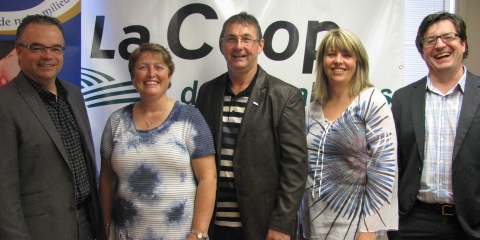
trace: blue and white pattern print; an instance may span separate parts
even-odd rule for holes
[[[165,121],[158,127],[147,130],[137,130],[133,120],[133,103],[112,113],[107,123],[102,137],[101,150],[102,157],[111,159],[112,168],[117,176],[116,191],[116,196],[110,228],[110,239],[187,239],[191,229],[196,189],[196,183],[190,160],[214,154],[213,140],[209,129],[200,113],[196,108],[182,103],[176,102],[171,112]]]
[[[372,88],[367,88],[359,95],[339,118],[333,121],[329,121],[324,117],[321,105],[313,101],[308,108],[306,116],[307,138],[309,157],[309,174],[305,193],[300,212],[304,236],[310,239],[355,239],[358,232],[374,232],[397,229],[398,225],[397,194],[396,136],[394,123],[390,108],[381,92]]]

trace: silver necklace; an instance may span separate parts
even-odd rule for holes
[[[155,118],[154,121],[149,123],[145,118],[143,112],[145,110],[143,110],[141,102],[139,102],[140,113],[142,117],[142,118],[147,125],[148,129],[150,129],[153,124],[159,121],[160,118],[162,113],[163,113],[165,106],[168,101],[168,98],[167,101],[163,104],[162,109],[163,110],[159,111],[159,115],[156,120]]]

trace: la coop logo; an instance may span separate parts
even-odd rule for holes
[[[32,0],[28,1],[8,0],[2,0],[0,6],[0,34],[7,34],[11,35],[15,34],[18,26],[26,15],[33,15],[37,14],[55,17],[61,21],[62,23],[67,21],[80,13],[81,9],[80,0]]]

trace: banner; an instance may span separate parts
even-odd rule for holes
[[[82,0],[82,57],[81,84],[89,114],[98,158],[100,139],[107,118],[113,111],[130,103],[139,101],[139,96],[131,84],[127,66],[130,53],[142,43],[147,42],[159,43],[169,49],[176,67],[171,86],[167,93],[169,97],[193,105],[200,85],[227,71],[226,63],[219,49],[219,41],[222,25],[230,16],[244,11],[255,16],[259,20],[265,40],[265,46],[258,63],[270,74],[298,87],[302,91],[306,105],[311,101],[312,86],[315,80],[315,58],[316,48],[328,30],[334,28],[348,29],[357,35],[365,46],[369,56],[371,82],[382,91],[389,102],[394,90],[403,86],[403,0],[364,0],[360,1],[342,0],[331,1],[323,0],[285,0],[269,1],[247,0],[225,0],[221,1],[209,0],[195,2],[184,0],[160,0],[140,1],[114,0]]]
[[[64,31],[66,44],[65,48],[63,68],[58,75],[59,78],[73,83],[80,87],[80,44],[81,40],[80,31],[80,24],[81,18],[80,13],[81,7],[80,0],[32,0],[28,1],[8,0],[1,0],[0,5],[0,87],[6,84],[14,78],[20,70],[17,57],[14,48],[14,43],[16,35],[16,30],[25,16],[37,14],[46,15],[58,18],[62,24]]]

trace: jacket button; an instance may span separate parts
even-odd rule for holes
[[[410,200],[411,202],[415,202],[416,201],[416,197],[412,196],[410,196]]]
[[[420,166],[418,169],[418,173],[422,173],[422,170]]]
[[[74,211],[76,208],[74,206],[70,206],[69,209],[70,211]]]

